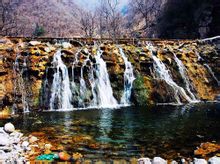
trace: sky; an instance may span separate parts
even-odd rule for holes
[[[94,8],[95,10],[95,8],[100,1],[98,0],[76,0],[76,2],[85,8],[93,10]],[[120,6],[119,6],[122,10],[123,8],[128,2],[128,0],[119,0]]]

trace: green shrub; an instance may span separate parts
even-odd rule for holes
[[[37,24],[36,23],[35,31],[34,29],[33,35],[37,37],[41,36],[45,34],[45,30],[44,30],[43,26],[41,26]]]

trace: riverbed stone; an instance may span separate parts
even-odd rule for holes
[[[148,158],[142,158],[138,159],[138,164],[151,164],[151,160]]]
[[[167,161],[160,157],[154,157],[152,161],[152,164],[167,164]]]
[[[4,135],[0,134],[0,146],[5,146],[10,144],[10,141],[8,137]]]
[[[4,125],[4,129],[7,133],[11,133],[15,131],[15,128],[13,124],[11,123],[7,123]]]
[[[62,45],[63,48],[66,49],[71,48],[73,46],[71,44],[67,42],[63,42]]]
[[[33,143],[39,140],[38,139],[38,138],[34,136],[31,136],[29,139],[29,143]]]
[[[208,162],[204,159],[200,159],[194,158],[194,159],[193,163],[196,164],[208,164]]]
[[[41,42],[37,41],[30,41],[29,44],[33,46],[36,46],[41,44]]]

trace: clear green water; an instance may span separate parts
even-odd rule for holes
[[[25,133],[29,133],[35,131],[43,131],[47,133],[50,139],[61,143],[68,152],[81,152],[86,158],[93,159],[113,159],[117,158],[124,159],[134,157],[138,158],[142,156],[146,156],[151,158],[155,156],[160,156],[169,159],[175,159],[181,157],[193,157],[193,152],[202,142],[213,141],[220,143],[220,104],[216,103],[211,103],[207,104],[200,104],[181,106],[171,106],[139,107],[131,107],[114,110],[104,109],[100,110],[96,109],[92,110],[83,110],[68,112],[50,112],[34,113],[9,120],[15,124],[16,128],[20,129]],[[91,141],[87,142],[73,143],[65,141],[79,135],[87,136],[91,138]],[[99,145],[95,148],[88,146],[91,143]],[[0,121],[1,127],[6,121],[5,119],[4,121]],[[56,140],[62,136],[67,137],[60,140]]]

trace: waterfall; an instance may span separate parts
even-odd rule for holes
[[[101,58],[102,54],[102,51],[100,50],[98,50],[96,56],[95,55],[96,63],[96,75],[97,79],[96,79],[98,102],[98,107],[101,108],[117,108],[118,106],[117,100],[114,98],[113,93],[111,86],[107,69],[105,61]]]
[[[94,76],[94,68],[92,62],[91,65],[90,71],[88,76],[89,78],[89,82],[91,86],[92,94],[93,98],[91,103],[90,104],[91,109],[92,108],[97,107],[98,102],[97,101],[96,85],[96,82]]]
[[[168,70],[163,62],[158,58],[154,55],[152,55],[152,59],[153,59],[155,63],[154,67],[158,74],[160,78],[164,80],[167,84],[173,88],[175,98],[178,104],[181,104],[180,97],[180,96],[184,98],[189,102],[193,102],[193,101],[186,93],[184,89],[176,84],[173,80],[170,74],[169,75],[169,70]]]
[[[124,105],[130,105],[130,101],[131,93],[133,82],[135,79],[133,72],[133,68],[131,62],[128,61],[128,59],[123,51],[123,50],[124,49],[120,48],[119,47],[120,53],[123,59],[125,64],[124,79],[124,90],[121,100],[121,104]]]
[[[190,82],[188,76],[186,74],[186,69],[184,65],[181,60],[180,61],[174,53],[173,52],[175,62],[177,63],[179,70],[180,73],[183,79],[186,86],[186,89],[193,101],[196,101],[194,102],[198,101],[196,98],[196,97],[192,92],[190,88],[192,88],[192,85],[191,87]]]
[[[215,75],[215,74],[212,70],[210,66],[208,64],[204,64],[204,65],[208,70],[211,75],[216,82],[217,82],[218,86],[220,86],[220,82]]]
[[[73,95],[77,93],[76,87],[77,89],[75,82],[75,74],[74,76],[75,72],[74,69],[75,71],[75,67],[79,62],[78,57],[79,53],[80,55],[81,49],[77,51],[75,55],[75,59],[73,63],[72,64],[72,78],[71,85],[71,89],[73,93]]]
[[[85,108],[86,104],[85,106],[84,100],[85,100],[87,96],[87,92],[88,92],[87,90],[86,83],[84,79],[84,71],[83,71],[85,66],[88,64],[86,63],[90,61],[88,56],[86,60],[85,59],[81,68],[80,85],[80,93],[79,106],[83,108]]]
[[[53,81],[51,91],[50,106],[50,110],[54,110],[56,107],[57,105],[58,109],[66,110],[69,110],[73,108],[71,104],[72,95],[70,87],[70,82],[68,72],[68,70],[66,66],[63,62],[61,58],[62,55],[60,50],[58,50],[55,54],[53,60],[53,66],[56,67],[56,70],[53,76]]]
[[[20,70],[19,59],[22,56],[18,53],[16,57],[15,62],[13,68],[14,73],[16,77],[14,83],[14,93],[15,101],[14,99],[13,109],[12,113],[14,114],[15,112],[16,104],[19,99],[18,94],[21,94],[21,101],[23,109],[23,113],[28,113],[29,111],[28,95],[28,91],[26,86],[27,74],[27,56],[25,57],[23,61],[22,67]],[[25,72],[25,76],[26,80],[25,80],[23,76]]]

